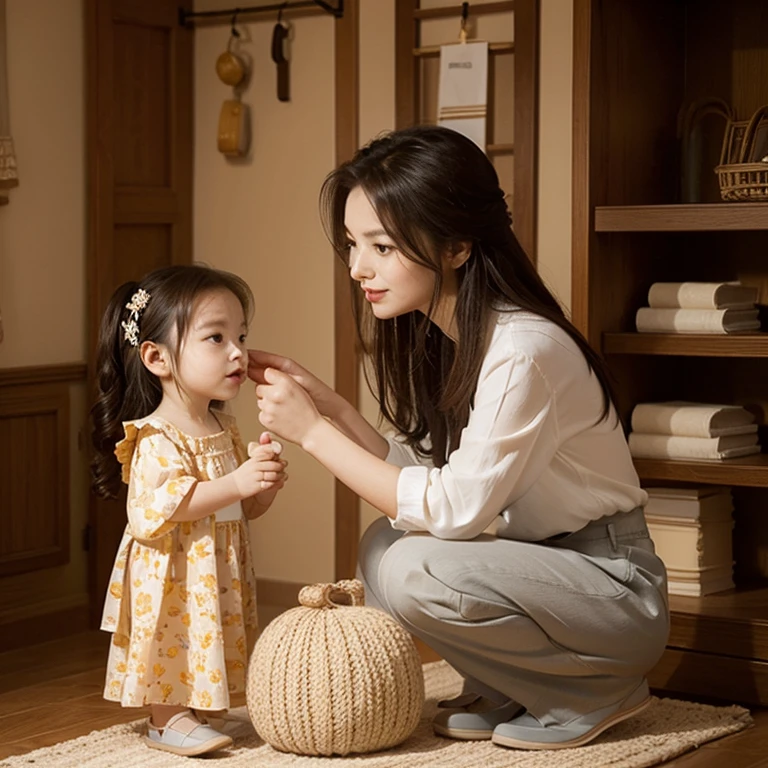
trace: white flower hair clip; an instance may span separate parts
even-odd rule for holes
[[[148,292],[143,289],[139,289],[125,306],[130,312],[128,320],[121,323],[121,325],[124,330],[124,338],[132,346],[137,347],[139,344],[140,328],[138,323],[141,313],[146,307],[151,296]]]

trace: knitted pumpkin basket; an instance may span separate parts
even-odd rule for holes
[[[249,714],[260,737],[277,750],[304,755],[343,755],[381,750],[400,744],[416,729],[424,703],[424,681],[419,654],[408,632],[385,612],[364,605],[364,590],[361,581],[345,580],[334,584],[317,584],[302,588],[299,594],[300,606],[283,613],[267,626],[255,646],[248,667],[246,695]]]

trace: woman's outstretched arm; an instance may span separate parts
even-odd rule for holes
[[[264,372],[267,367],[287,374],[306,391],[320,414],[331,420],[336,427],[345,435],[374,456],[385,459],[389,451],[389,444],[349,402],[309,371],[291,359],[280,355],[258,350],[249,350],[249,377],[258,384],[265,384]]]
[[[291,374],[270,368],[263,371],[263,383],[257,386],[261,422],[264,427],[301,447],[359,496],[392,519],[397,517],[397,487],[401,469],[384,461],[388,448],[388,442],[376,434],[382,444],[378,453],[370,450],[325,418],[306,389],[298,384]]]

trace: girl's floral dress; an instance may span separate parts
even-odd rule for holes
[[[196,482],[218,478],[234,470],[248,457],[232,416],[216,412],[223,431],[203,438],[186,435],[164,420],[155,416],[124,423],[125,438],[116,445],[115,454],[122,465],[123,479],[128,485],[127,508],[128,522],[110,580],[101,628],[112,633],[104,697],[130,707],[165,704],[212,711],[229,708],[231,693],[244,691],[247,659],[257,630],[255,583],[246,521],[239,503],[198,521],[176,523],[168,520]]]

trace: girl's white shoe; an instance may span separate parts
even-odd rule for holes
[[[158,728],[149,721],[148,726],[148,733],[144,741],[149,747],[184,756],[195,756],[210,753],[233,745],[232,738],[217,731],[209,725],[199,720],[193,712],[187,709],[171,717],[163,728]]]

